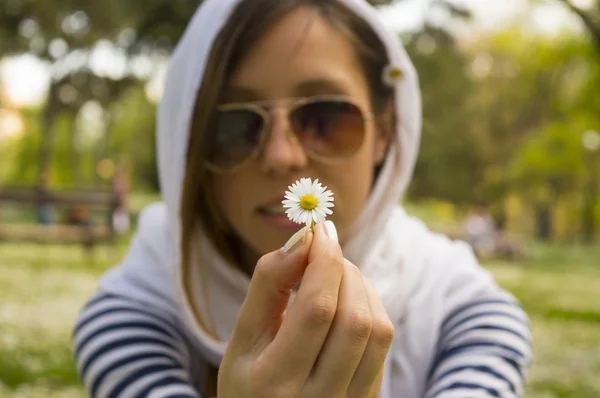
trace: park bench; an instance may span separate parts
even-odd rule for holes
[[[89,251],[97,244],[114,242],[116,234],[113,227],[112,215],[118,204],[117,196],[111,191],[84,190],[55,192],[37,190],[29,188],[0,189],[0,242],[23,242],[69,244],[79,244]],[[40,204],[49,205],[67,215],[68,210],[78,206],[92,213],[97,213],[101,216],[93,222],[83,223],[74,222],[63,217],[59,222],[50,224],[11,222],[2,222],[2,207],[9,205],[16,207],[28,206],[35,214]]]

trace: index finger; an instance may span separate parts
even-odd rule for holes
[[[265,350],[261,358],[265,364],[271,364],[273,377],[277,380],[284,380],[295,376],[303,381],[307,380],[324,343],[336,313],[340,287],[344,271],[344,260],[341,248],[337,242],[337,232],[333,239],[329,237],[335,231],[335,226],[328,220],[330,233],[328,237],[324,224],[316,225],[312,244],[308,258],[308,263],[294,303],[288,312],[277,335]]]
[[[296,246],[294,250],[285,253],[283,249],[277,250],[262,257],[257,264],[251,280],[249,290],[240,311],[232,339],[233,342],[252,346],[257,339],[264,338],[266,334],[274,336],[280,325],[294,286],[298,283],[301,278],[307,263],[307,258],[313,235],[309,228],[303,228],[292,236],[289,242],[292,246]]]

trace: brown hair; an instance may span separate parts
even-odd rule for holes
[[[242,0],[233,12],[214,42],[207,64],[203,81],[198,93],[191,125],[191,131],[187,157],[187,164],[181,204],[183,277],[188,292],[187,285],[191,255],[192,239],[199,221],[221,254],[228,260],[239,263],[239,240],[220,214],[210,184],[211,175],[204,166],[208,149],[208,137],[206,133],[214,123],[214,110],[219,103],[222,90],[235,69],[242,61],[252,47],[274,23],[288,13],[300,7],[309,7],[333,26],[341,31],[353,45],[363,68],[371,93],[371,105],[376,114],[382,113],[393,98],[393,90],[382,81],[382,71],[389,62],[386,48],[370,25],[338,0]]]

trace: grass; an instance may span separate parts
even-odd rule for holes
[[[600,291],[600,248],[555,245],[551,247],[533,247],[532,252],[533,260],[522,266],[503,263],[489,264],[488,268],[494,273],[498,282],[521,300],[531,319],[534,342],[534,364],[530,372],[527,397],[600,397],[600,380],[597,376],[600,372]]]
[[[6,244],[0,246],[0,290],[4,299],[0,302],[0,397],[84,397],[73,363],[70,347],[70,334],[77,312],[96,287],[98,278],[105,269],[110,257],[116,257],[121,253],[109,253],[108,247],[97,251],[95,264],[86,259],[79,247],[71,247]]]
[[[10,244],[0,246],[0,290],[2,297],[0,304],[0,396],[10,398],[65,397],[86,397],[74,368],[70,350],[70,332],[77,313],[86,300],[96,288],[98,278],[110,264],[114,263],[122,256],[125,246],[119,246],[116,251],[110,248],[102,248],[96,252],[95,262],[89,262],[78,247],[43,246]],[[600,248],[553,245],[554,246],[532,246],[530,259],[524,264],[497,262],[486,265],[495,275],[500,284],[511,291],[520,299],[531,317],[534,339],[535,361],[530,373],[527,397],[574,397],[583,398],[600,396],[600,324]]]

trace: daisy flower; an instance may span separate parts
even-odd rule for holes
[[[317,179],[313,182],[310,178],[302,178],[287,189],[290,191],[286,191],[285,196],[286,200],[282,202],[287,214],[288,218],[294,222],[312,227],[317,223],[323,223],[327,216],[333,213],[330,208],[334,207],[333,200],[333,193],[323,186]]]
[[[404,77],[404,73],[400,68],[393,65],[389,65],[384,68],[383,73],[383,79],[384,83],[390,87],[395,87]]]

